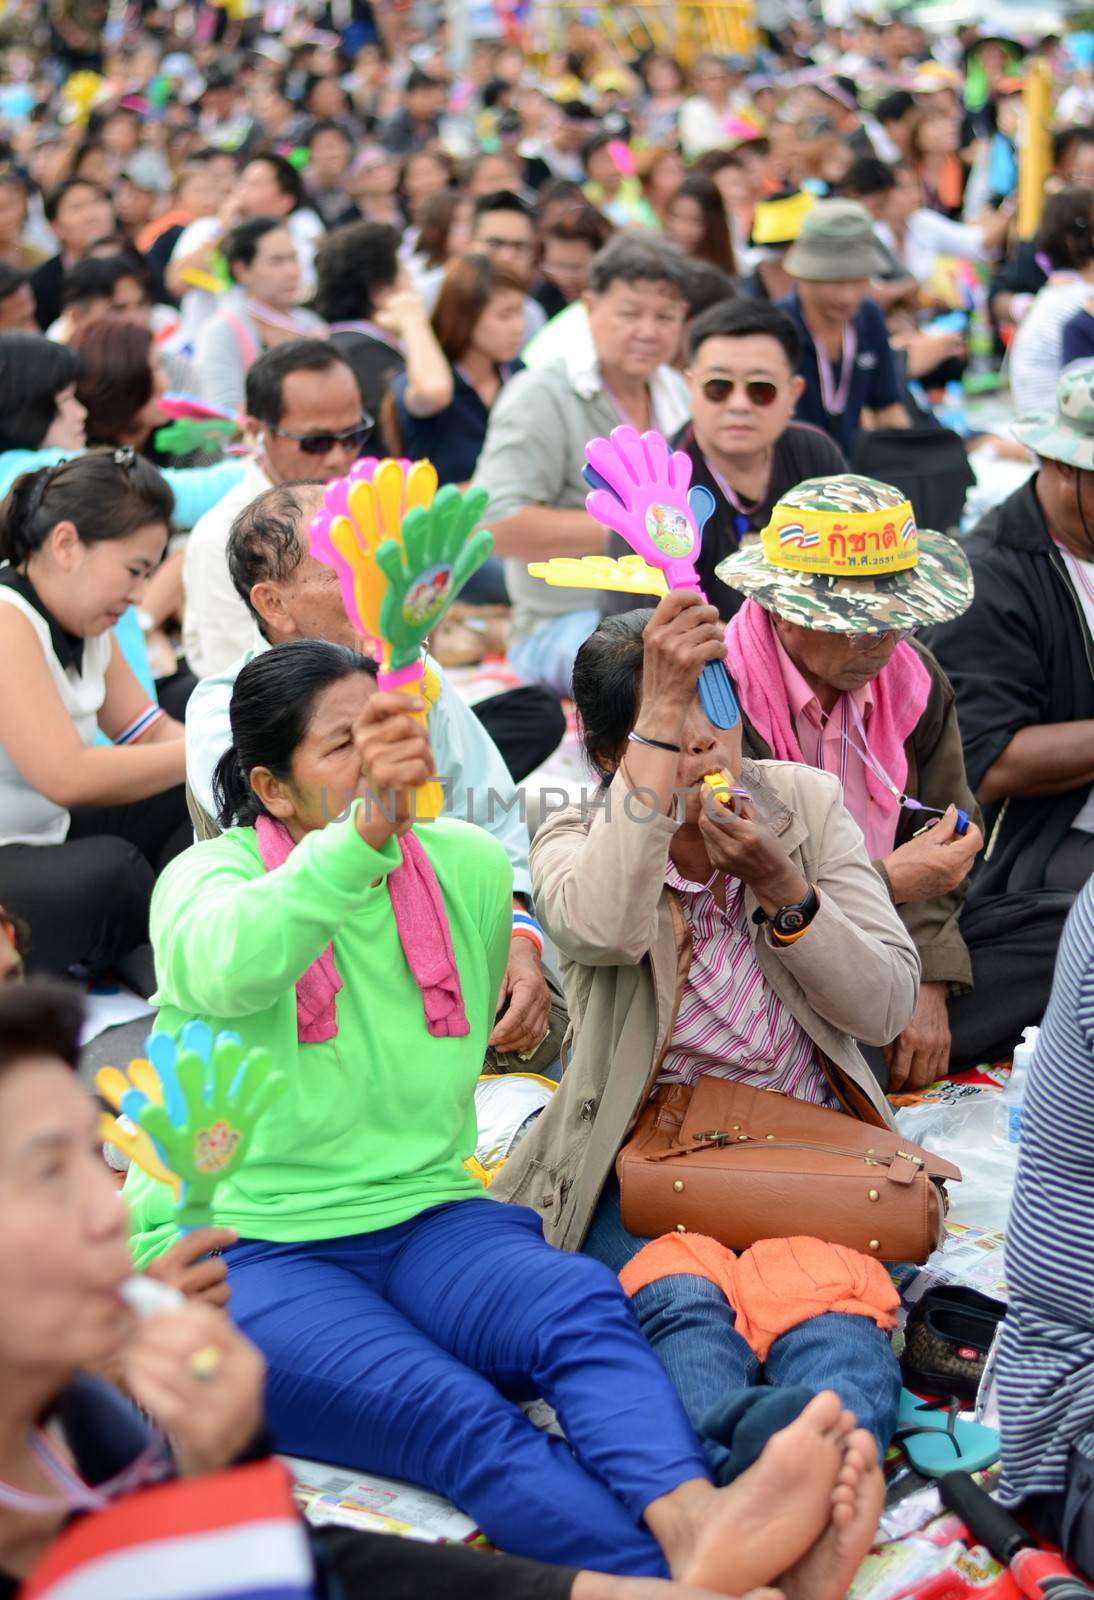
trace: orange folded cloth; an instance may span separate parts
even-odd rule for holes
[[[777,1338],[803,1322],[829,1311],[870,1317],[884,1332],[895,1327],[899,1296],[883,1264],[852,1249],[803,1236],[759,1241],[739,1257],[709,1237],[696,1234],[671,1234],[652,1241],[628,1263],[619,1278],[628,1296],[665,1277],[684,1274],[702,1277],[720,1287],[736,1313],[736,1328],[763,1362]]]

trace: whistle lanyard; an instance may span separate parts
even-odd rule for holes
[[[868,769],[894,798],[901,809],[941,816],[945,815],[945,809],[928,806],[909,796],[900,789],[869,749],[866,732],[862,716],[857,705],[845,693],[843,697],[843,725],[841,734],[842,756],[840,782],[845,780],[848,747],[854,752]],[[848,730],[847,721],[849,704],[851,717],[862,742],[858,743]]]
[[[32,1515],[43,1515],[59,1511],[96,1510],[105,1508],[113,1498],[134,1488],[162,1479],[171,1470],[163,1435],[157,1431],[145,1448],[130,1465],[100,1485],[90,1486],[70,1467],[44,1431],[39,1428],[31,1440],[31,1450],[47,1475],[57,1486],[60,1492],[57,1496],[43,1495],[19,1489],[0,1480],[0,1505],[12,1510]]]
[[[810,332],[814,344],[823,410],[831,417],[842,416],[847,407],[858,348],[857,334],[852,322],[848,320],[843,329],[840,380],[836,385],[830,359],[821,340]]]
[[[752,521],[763,502],[763,497],[751,504],[739,497],[720,471],[703,455],[704,464],[719,489],[735,513],[735,523],[738,540],[741,541],[751,531]]]
[[[627,412],[601,373],[600,378],[601,390],[623,424],[634,427],[634,420]],[[650,430],[663,432],[659,425],[652,390],[648,385],[647,390],[649,406],[649,422],[648,426]]]
[[[270,307],[251,297],[247,297],[244,302],[244,307],[254,320],[270,327],[294,334],[298,337],[310,337],[325,336],[326,329],[319,333],[306,325],[304,319],[291,312],[286,313]]]

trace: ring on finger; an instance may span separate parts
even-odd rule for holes
[[[192,1377],[202,1382],[209,1381],[216,1373],[222,1361],[222,1351],[215,1345],[207,1345],[198,1349],[189,1359],[188,1370]]]

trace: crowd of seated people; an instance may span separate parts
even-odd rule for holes
[[[812,1212],[734,1249],[685,1225],[635,1226],[621,1176],[636,1133],[712,1085],[891,1134],[896,1099],[1009,1054],[1044,1015],[1013,1215],[1015,1306],[1000,1350],[1004,1498],[1094,1580],[1082,1190],[1094,808],[1094,361],[1088,358],[1094,134],[1060,128],[1036,239],[1017,239],[1019,60],[972,41],[962,80],[906,20],[832,28],[816,62],[804,22],[764,30],[755,60],[623,50],[583,21],[536,68],[513,42],[473,42],[464,73],[450,77],[415,8],[298,4],[284,25],[187,0],[152,22],[87,1],[0,36],[0,679],[0,1289],[0,1597],[120,1543],[130,1502],[155,1534],[246,1483],[276,1530],[285,1595],[503,1594],[522,1600],[843,1600],[876,1535],[901,1400],[897,1296],[882,1243],[841,1244]],[[160,1035],[197,1020],[267,1053],[287,1085],[215,1196],[215,1225],[180,1238],[173,1189],[133,1163],[120,1188],[80,1081],[81,990],[102,978],[149,1000]],[[432,462],[445,494],[483,489],[494,552],[422,649],[417,692],[394,692],[308,532],[332,484],[383,456]],[[695,576],[666,592],[549,586],[528,564],[628,552],[587,506],[586,444],[622,427],[683,451],[704,515]],[[275,1453],[410,1482],[452,1501],[502,1556],[307,1524]],[[953,406],[976,332],[1007,357],[1016,421],[998,456],[1028,475],[961,522],[967,432]],[[480,1076],[545,1069],[552,1083],[497,1173],[476,1162]],[[935,529],[922,511],[957,453],[958,502]],[[1052,64],[1069,81],[1058,119],[1094,117],[1062,49]],[[431,777],[445,780],[444,816],[420,822],[412,797]],[[1038,1276],[1050,1215],[1062,1219],[1059,1282]],[[761,1279],[779,1314],[761,1328],[749,1297]],[[714,717],[711,670],[739,714]],[[957,283],[968,336],[943,322]],[[525,1414],[534,1399],[554,1408],[552,1430]],[[884,458],[893,483],[853,475]]]

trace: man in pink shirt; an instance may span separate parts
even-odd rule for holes
[[[728,659],[743,709],[746,755],[806,762],[840,776],[847,806],[919,952],[923,972],[913,1020],[884,1052],[865,1051],[889,1091],[914,1090],[963,1067],[1009,1055],[1024,1026],[1039,1020],[1049,995],[1055,955],[1066,907],[1060,897],[1043,893],[966,897],[966,883],[983,843],[977,806],[966,777],[952,687],[933,655],[913,637],[918,627],[960,616],[972,601],[971,571],[957,542],[916,526],[911,505],[897,488],[844,474],[801,483],[777,504],[759,542],[728,557],[717,569],[722,581],[749,597],[727,628]]]

